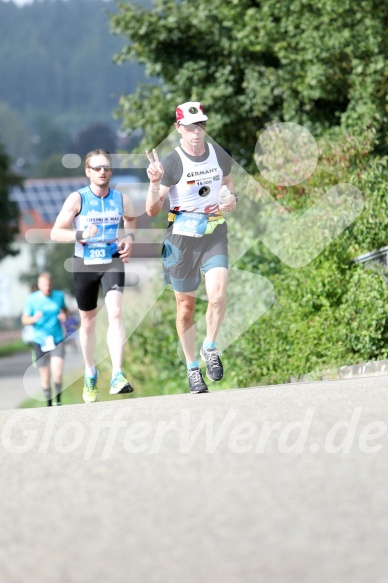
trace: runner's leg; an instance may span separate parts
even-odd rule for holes
[[[85,364],[85,368],[89,369],[94,367],[94,360],[96,344],[96,322],[97,308],[89,311],[79,310],[80,317],[79,340]]]
[[[44,365],[46,366],[40,366],[38,367],[40,378],[41,387],[47,401],[48,405],[52,404],[51,390],[50,381],[50,370],[49,365]]]
[[[207,332],[207,340],[210,342],[215,342],[218,333],[225,315],[226,307],[226,294],[228,274],[228,270],[223,267],[216,267],[206,272],[205,277],[205,285],[208,298],[208,305],[206,314]]]
[[[190,363],[196,360],[195,353],[195,337],[196,333],[194,324],[195,302],[196,304],[195,292],[188,292],[184,293],[175,291],[176,305],[177,309],[176,316],[176,327],[177,331],[187,363]]]
[[[110,290],[105,297],[105,304],[107,309],[108,317],[107,343],[111,358],[113,373],[121,370],[123,361],[125,344],[126,343],[125,332],[122,315],[122,293],[115,290]]]
[[[52,356],[50,360],[51,375],[54,385],[56,400],[57,403],[60,403],[60,397],[62,390],[62,380],[64,360],[61,356]]]

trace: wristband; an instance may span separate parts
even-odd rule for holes
[[[125,238],[130,237],[132,240],[132,242],[135,242],[135,235],[133,233],[129,233],[125,235]]]
[[[83,238],[83,231],[81,230],[77,230],[76,233],[76,241],[80,242]]]
[[[238,196],[235,192],[231,192],[231,195],[232,193],[235,197],[236,201],[237,204],[238,200]]]

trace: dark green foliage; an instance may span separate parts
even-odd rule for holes
[[[304,268],[292,269],[273,259],[269,250],[258,244],[239,263],[239,267],[259,272],[270,279],[275,289],[277,300],[270,310],[249,329],[233,347],[232,369],[239,386],[286,382],[292,377],[315,373],[318,378],[324,369],[371,360],[388,358],[388,322],[387,313],[388,291],[382,268],[368,268],[353,261],[355,257],[388,244],[388,216],[385,190],[387,181],[387,158],[371,158],[367,151],[374,147],[369,134],[357,140],[346,135],[329,141],[321,140],[321,159],[315,174],[307,183],[306,190],[293,188],[284,199],[292,210],[308,208],[308,185],[320,184],[325,188],[338,182],[353,182],[362,192],[365,202],[364,210],[358,219],[351,225],[314,260]],[[245,361],[244,368],[237,364]]]
[[[4,147],[0,143],[0,260],[9,255],[15,255],[19,252],[11,247],[18,233],[18,209],[17,204],[10,200],[9,195],[11,187],[21,184],[21,179],[10,170],[10,160],[8,156],[4,151]]]
[[[52,276],[54,287],[73,295],[73,281],[71,269],[71,261],[74,254],[74,243],[51,243],[42,245],[31,245],[30,250],[31,257],[29,269],[20,276],[20,280],[31,286],[36,285],[39,274],[42,270],[50,272]],[[41,256],[40,262],[43,258],[43,265],[38,265],[39,261],[37,256]]]
[[[70,151],[79,155],[83,159],[87,153],[95,149],[97,143],[98,147],[110,152],[115,152],[116,148],[116,137],[114,132],[107,126],[103,124],[93,124],[93,125],[80,132],[75,140],[74,140]]]
[[[177,104],[190,99],[202,101],[210,115],[208,131],[219,143],[227,145],[241,164],[250,163],[258,132],[270,121],[290,121],[304,125],[316,134],[339,124],[356,134],[369,125],[375,127],[380,140],[386,123],[384,61],[387,51],[384,19],[387,14],[387,4],[372,0],[356,3],[349,1],[324,0],[318,3],[314,0],[268,0],[261,2],[250,0],[223,1],[155,0],[153,9],[145,9],[132,2],[119,2],[119,13],[111,18],[112,30],[130,40],[117,59],[121,62],[130,59],[146,65],[148,76],[160,76],[162,84],[140,86],[135,94],[122,97],[119,113],[128,129],[141,127],[145,131],[147,148],[157,146],[167,135],[174,120],[174,109]]]

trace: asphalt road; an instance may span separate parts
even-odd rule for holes
[[[60,583],[198,583],[386,583],[388,579],[387,539],[388,535],[388,460],[388,376],[221,391],[202,395],[179,395],[104,402],[93,404],[1,412],[1,478],[0,580],[9,583],[40,581]]]

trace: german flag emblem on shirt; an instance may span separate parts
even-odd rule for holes
[[[192,181],[187,181],[187,185],[195,185],[196,183],[196,181],[194,180],[190,180]]]

